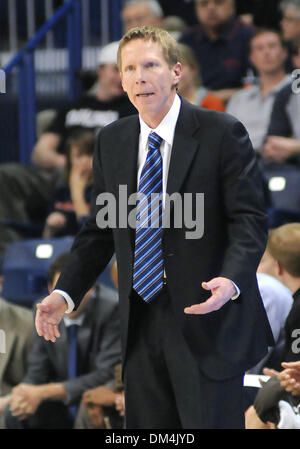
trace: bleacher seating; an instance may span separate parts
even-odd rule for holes
[[[74,237],[65,237],[47,240],[43,239],[31,239],[12,243],[8,245],[3,264],[3,276],[4,278],[2,296],[10,301],[24,306],[31,307],[34,302],[48,295],[47,283],[48,271],[49,267],[55,258],[63,252],[69,251],[73,242]],[[112,288],[115,288],[110,277],[111,261],[99,278],[100,282]]]

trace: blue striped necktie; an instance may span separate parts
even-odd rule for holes
[[[162,243],[162,157],[160,151],[160,147],[162,138],[153,132],[149,134],[147,157],[141,173],[139,185],[137,209],[137,222],[135,242],[135,248],[133,272],[133,287],[145,302],[150,302],[151,299],[159,293],[163,286],[163,276],[164,270],[163,266]]]

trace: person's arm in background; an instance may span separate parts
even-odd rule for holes
[[[66,163],[66,156],[58,152],[59,145],[61,144],[61,137],[65,134],[66,130],[65,126],[67,114],[70,106],[66,106],[57,112],[49,125],[41,135],[34,147],[32,153],[32,162],[41,168],[52,169],[61,169],[65,167]]]
[[[39,337],[34,330],[33,340],[33,344],[28,356],[28,367],[27,372],[23,380],[20,384],[13,388],[9,402],[11,411],[13,415],[23,419],[34,412],[42,401],[48,399],[60,399],[66,396],[66,393],[62,387],[62,384],[49,383],[51,372],[51,368],[45,345],[45,341]]]
[[[65,155],[57,153],[57,149],[59,145],[60,141],[60,136],[54,133],[48,132],[44,132],[41,136],[37,142],[33,149],[32,156],[32,162],[36,165],[42,168],[52,169],[55,168],[64,168],[66,163],[66,159]]]

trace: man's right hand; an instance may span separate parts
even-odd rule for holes
[[[52,292],[51,294],[44,299],[41,303],[37,304],[37,310],[35,322],[37,332],[39,336],[42,336],[48,341],[56,342],[56,338],[60,337],[58,326],[64,314],[68,307],[66,302],[62,295],[56,292]]]

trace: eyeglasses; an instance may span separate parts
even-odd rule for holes
[[[215,6],[219,6],[222,5],[228,1],[229,0],[196,0],[196,5],[204,8],[206,7],[211,3],[215,5]]]

